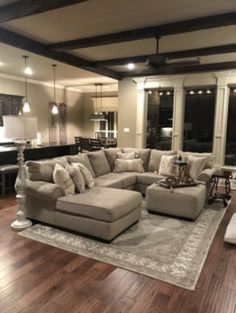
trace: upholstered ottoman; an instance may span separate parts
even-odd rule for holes
[[[142,197],[140,193],[134,191],[124,190],[102,187],[95,187],[88,191],[88,192],[71,196],[60,197],[57,201],[54,214],[55,224],[56,225],[108,241],[110,241],[115,237],[140,219],[141,211]]]
[[[157,184],[153,184],[147,188],[146,197],[147,204],[147,208],[149,212],[154,212],[181,217],[193,220],[198,217],[204,206],[205,201],[206,189],[205,184],[200,184],[196,186],[191,187],[177,188],[173,189],[173,192],[166,188],[162,187]]]

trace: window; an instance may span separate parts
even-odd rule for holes
[[[215,118],[215,89],[211,88],[206,89],[190,89],[186,90],[185,101],[184,133],[183,144],[183,151],[200,152],[212,152],[213,148],[214,116]]]
[[[171,149],[172,135],[172,127],[173,105],[173,90],[156,89],[154,89],[148,91],[147,121],[147,127],[146,148],[155,148],[163,150]]]
[[[117,134],[118,118],[118,113],[116,112],[111,111],[109,112],[103,112],[103,115],[104,113],[106,120],[104,121],[100,121],[96,126],[100,129],[96,129],[96,134],[94,135],[98,138],[117,138]]]
[[[225,164],[227,165],[231,165],[236,166],[236,88],[231,88],[230,91],[229,102],[228,113],[227,132],[226,143]]]

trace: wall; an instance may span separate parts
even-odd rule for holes
[[[48,103],[52,100],[53,92],[53,88],[46,86],[33,83],[28,83],[28,100],[31,107],[31,111],[27,116],[34,116],[38,118],[38,131],[42,133],[42,142],[48,142],[49,138],[48,129]],[[83,94],[74,91],[57,88],[56,92],[57,96],[57,102],[65,102],[67,105],[67,122],[68,120],[67,129],[67,135],[68,143],[74,143],[74,136],[78,136],[83,134]],[[3,77],[0,77],[0,93],[24,96],[24,82],[11,79]]]
[[[136,145],[136,120],[137,102],[137,98],[136,83],[131,80],[133,79],[125,79],[120,81],[118,85],[118,146],[135,147]],[[124,132],[124,128],[129,128],[129,132]]]

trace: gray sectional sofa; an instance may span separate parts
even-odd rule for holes
[[[28,161],[26,164],[27,168],[27,185],[25,193],[26,197],[25,202],[25,213],[28,218],[54,225],[89,235],[94,236],[107,241],[111,240],[131,225],[139,220],[141,214],[142,194],[144,195],[148,186],[164,178],[158,172],[162,154],[172,155],[176,154],[176,151],[164,151],[152,149],[116,148],[107,149],[88,153],[79,153],[78,155],[66,156],[69,163],[81,163],[88,168],[95,180],[95,186],[91,189],[87,189],[85,193],[66,196],[61,188],[57,185],[53,183],[53,171],[58,158],[39,162]],[[138,157],[142,159],[145,172],[141,173],[129,172],[117,173],[113,172],[116,158],[118,152],[134,152]],[[207,155],[210,161],[197,179],[205,182],[208,191],[210,187],[210,180],[214,170],[212,169],[213,159],[211,155]]]

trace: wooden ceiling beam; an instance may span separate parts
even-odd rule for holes
[[[207,29],[232,25],[236,25],[236,12],[222,14],[203,17],[171,23],[149,27],[107,34],[84,38],[67,41],[51,44],[48,46],[51,48],[58,51],[65,51],[98,46],[130,41],[157,37],[158,36],[164,36],[183,33]]]
[[[0,7],[0,23],[8,22],[9,21],[20,18],[45,12],[76,4],[84,2],[89,0],[49,0],[51,1],[45,0],[20,0],[7,5],[3,6]]]
[[[5,29],[0,28],[0,42],[21,49],[52,59],[60,62],[80,68],[101,75],[109,77],[114,79],[121,80],[121,75],[115,71],[110,69],[99,66],[95,66],[90,62],[86,60],[76,56],[70,54],[65,52],[58,52],[51,50],[45,45],[37,41],[28,38]]]
[[[144,76],[163,75],[181,74],[194,73],[207,72],[225,70],[236,69],[236,61],[231,61],[233,62],[225,62],[217,63],[205,64],[186,66],[178,66],[178,67],[167,65],[169,66],[165,66],[158,68],[151,68],[147,70],[143,71],[130,72],[122,72],[122,77],[140,77]]]
[[[158,55],[160,56],[164,56],[171,60],[172,59],[184,58],[213,55],[222,54],[232,53],[236,52],[236,44],[227,44],[229,45],[224,45],[209,47],[186,50],[160,53]],[[147,58],[150,57],[154,56],[157,54],[151,54],[153,55],[148,55],[134,56],[122,58],[110,59],[98,61],[94,62],[94,65],[105,66],[109,66],[122,65],[130,63],[142,63],[146,62]]]

